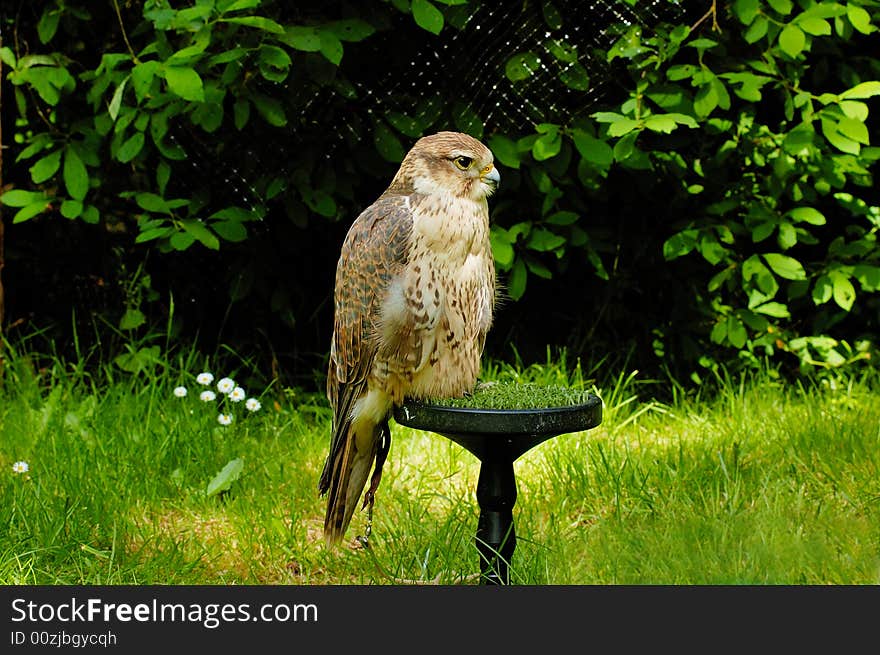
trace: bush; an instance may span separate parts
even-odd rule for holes
[[[580,10],[575,3],[527,5],[506,32],[518,47],[502,51],[491,90],[485,83],[475,92],[540,108],[529,121],[502,124],[471,99],[446,94],[456,80],[438,79],[436,89],[402,87],[384,104],[371,104],[371,94],[394,67],[384,55],[390,42],[398,55],[434,46],[441,53],[473,24],[468,18],[498,16],[482,2],[379,2],[347,7],[238,0],[201,1],[182,9],[154,0],[141,7],[71,2],[24,8],[15,25],[20,40],[0,51],[18,108],[11,189],[1,197],[17,223],[64,218],[95,226],[104,246],[138,263],[149,250],[156,286],[194,300],[208,272],[216,294],[243,305],[239,339],[254,321],[277,326],[270,342],[303,325],[302,316],[319,316],[315,330],[297,330],[295,353],[325,351],[332,309],[324,302],[345,227],[376,196],[415,137],[441,129],[458,129],[487,140],[503,170],[505,184],[493,207],[492,246],[512,304],[501,305],[492,347],[499,351],[510,338],[531,342],[539,353],[547,341],[565,342],[576,354],[636,350],[642,368],[665,367],[685,372],[723,362],[753,366],[767,357],[827,368],[869,360],[876,347],[880,266],[876,238],[880,215],[872,178],[880,150],[869,143],[876,123],[868,108],[880,91],[878,58],[865,54],[876,27],[876,2],[762,0],[706,3],[697,16],[651,7],[671,21],[612,26],[613,39],[601,48],[565,23]],[[568,99],[581,97],[590,110],[549,111],[547,75]],[[116,311],[124,330],[135,330],[150,317],[124,295],[127,304]],[[229,312],[222,302],[206,314],[216,321]],[[603,82],[607,91],[600,104],[591,93]],[[199,248],[224,254],[179,257]],[[200,327],[205,305],[188,316]],[[516,27],[542,22],[538,31]]]

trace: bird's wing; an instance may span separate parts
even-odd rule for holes
[[[323,495],[330,487],[334,463],[339,460],[345,447],[353,407],[356,400],[366,393],[368,380],[378,347],[377,338],[382,302],[392,281],[399,278],[406,264],[412,232],[413,220],[407,197],[398,195],[387,195],[381,197],[354,221],[343,244],[337,268],[335,292],[335,319],[327,382],[327,395],[334,413],[330,449],[319,483],[319,490]]]

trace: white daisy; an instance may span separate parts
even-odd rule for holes
[[[230,394],[234,390],[235,386],[235,382],[231,378],[225,377],[220,380],[217,384],[217,388],[221,393],[226,394]]]
[[[229,414],[220,414],[217,419],[220,424],[226,426],[230,425],[233,420],[233,416]]]
[[[203,372],[198,375],[196,379],[198,384],[206,386],[211,384],[214,380],[214,376],[209,372]]]
[[[234,402],[239,402],[245,399],[246,394],[243,388],[236,386],[228,395],[229,399]]]
[[[201,401],[205,402],[209,402],[215,400],[216,394],[211,390],[205,390],[200,393],[199,397]]]
[[[258,411],[261,407],[260,401],[255,398],[248,398],[245,405],[248,410],[252,412]]]
[[[188,392],[187,388],[183,386],[177,386],[173,391],[173,393],[176,397],[181,398],[185,397]]]
[[[12,471],[18,474],[22,474],[28,472],[29,466],[27,462],[23,461],[17,461],[13,463],[12,467]]]

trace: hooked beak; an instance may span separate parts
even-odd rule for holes
[[[493,190],[497,189],[500,183],[500,174],[497,168],[496,168],[491,163],[487,168],[482,170],[480,177],[481,181],[492,187]]]

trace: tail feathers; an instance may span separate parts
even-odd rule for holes
[[[388,431],[387,423],[381,425],[373,424],[366,427],[362,422],[358,427],[363,431],[370,430],[366,437],[358,439],[351,421],[340,427],[346,431],[343,447],[331,454],[332,461],[327,461],[328,475],[327,485],[328,499],[324,525],[324,536],[329,545],[338,544],[342,539],[351,521],[359,500],[364,489],[379,448],[383,433]],[[381,469],[381,464],[377,461],[377,469]],[[371,493],[375,491],[371,486]]]

